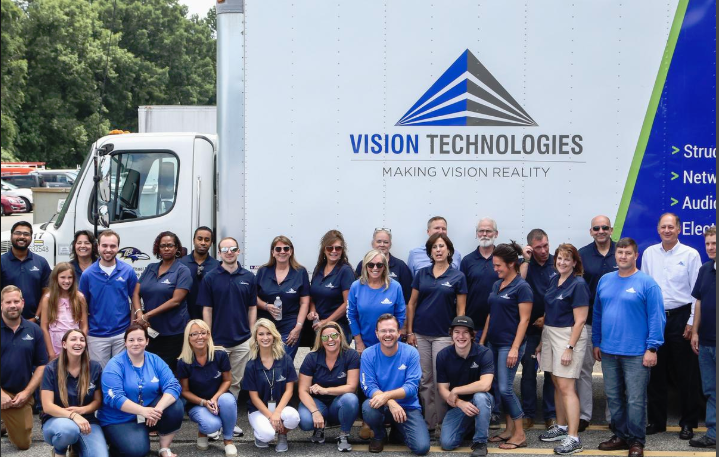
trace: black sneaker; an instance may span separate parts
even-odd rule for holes
[[[325,435],[324,428],[318,428],[314,430],[313,434],[310,439],[312,443],[320,444],[325,443]]]
[[[691,439],[688,444],[692,447],[703,448],[716,448],[716,440],[710,438],[705,435],[697,439]]]
[[[472,451],[471,456],[474,457],[482,457],[487,456],[487,447],[486,443],[474,442],[471,447]]]

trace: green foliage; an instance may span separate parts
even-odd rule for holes
[[[6,162],[6,156],[11,158],[15,152],[15,145],[18,134],[18,128],[16,120],[18,112],[25,98],[25,87],[27,71],[27,62],[24,57],[25,47],[24,37],[22,33],[22,21],[24,13],[12,0],[2,0],[1,23],[0,33],[1,37],[0,70],[1,79],[0,86],[1,107],[0,132],[0,143],[2,147],[2,160]]]

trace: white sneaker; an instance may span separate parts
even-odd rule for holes
[[[233,436],[237,437],[241,437],[244,435],[243,431],[240,427],[236,425],[235,427],[234,425]]]
[[[213,433],[207,435],[208,439],[211,440],[216,441],[221,439],[222,433],[222,429],[219,430]]]
[[[238,456],[237,453],[237,449],[234,444],[228,444],[226,445],[225,446],[225,456],[228,457],[234,457]]]
[[[197,447],[198,449],[203,451],[208,450],[209,446],[209,442],[208,437],[198,437],[197,440]]]

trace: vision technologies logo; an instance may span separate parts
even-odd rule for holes
[[[402,117],[395,125],[403,126],[537,126],[536,122],[529,115],[489,71],[469,50],[465,50],[459,57]]]

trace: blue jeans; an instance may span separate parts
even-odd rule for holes
[[[328,408],[325,403],[314,397],[313,398],[317,408],[325,419],[326,426],[339,424],[342,433],[350,433],[353,424],[359,415],[359,401],[357,396],[353,393],[347,393],[342,395],[335,397]],[[314,424],[310,410],[301,402],[299,407],[300,423],[300,429],[307,431],[313,430]]]
[[[440,442],[442,449],[447,451],[456,449],[462,442],[466,431],[474,424],[474,428],[473,443],[487,443],[488,437],[488,432],[492,409],[493,401],[492,395],[486,392],[474,393],[471,403],[479,409],[479,414],[473,417],[468,416],[458,407],[450,409],[445,416],[442,424]]]
[[[54,417],[48,419],[43,426],[42,431],[45,442],[53,446],[56,454],[64,456],[68,447],[77,444],[79,448],[80,457],[108,457],[108,450],[103,431],[99,424],[91,424],[91,432],[83,435],[75,422],[67,418],[62,418]]]
[[[716,347],[699,345],[699,363],[701,374],[703,393],[707,398],[706,413],[706,417],[705,421],[707,429],[707,437],[716,440]]]
[[[495,376],[493,380],[493,389],[495,396],[499,397],[503,410],[514,420],[524,417],[522,406],[513,388],[514,380],[520,363],[518,362],[513,368],[508,368],[506,364],[508,353],[512,347],[496,347],[490,344],[489,347],[492,351],[495,370]],[[518,360],[520,361],[525,352],[526,343],[523,343],[519,349]]]
[[[103,426],[103,430],[110,448],[110,456],[141,457],[146,456],[150,449],[149,431],[157,431],[160,436],[176,433],[180,429],[184,415],[183,402],[176,401],[165,409],[159,422],[154,427],[149,427],[144,423],[138,423],[134,420],[124,423]],[[155,406],[162,396],[160,395],[148,406]]]
[[[363,419],[373,431],[375,439],[384,439],[386,435],[386,431],[384,426],[386,422],[390,422],[400,431],[407,446],[413,454],[422,456],[428,454],[430,447],[430,439],[428,429],[420,409],[409,410],[405,410],[407,418],[404,423],[397,423],[395,422],[389,409],[386,405],[376,409],[370,407],[369,399],[364,402],[362,407]]]
[[[650,375],[650,368],[643,365],[643,355],[637,356],[629,356],[613,355],[602,352],[602,359],[601,363],[604,378],[605,392],[614,428],[613,433],[630,444],[638,442],[644,446],[647,420],[646,410],[647,406],[647,391]]]
[[[221,395],[218,399],[219,415],[214,415],[205,407],[197,405],[191,408],[188,413],[189,418],[198,425],[199,432],[203,434],[209,434],[217,432],[222,428],[224,440],[231,440],[233,436],[233,432],[237,419],[237,403],[234,397],[231,393],[227,392]]]
[[[526,340],[526,352],[521,360],[523,372],[521,382],[521,388],[522,404],[525,417],[534,419],[536,414],[537,402],[537,373],[538,369],[537,358],[532,358],[541,339],[541,334],[537,335],[527,335]],[[542,394],[542,407],[544,420],[556,418],[556,412],[554,396],[555,394],[555,388],[550,375],[545,372]]]

